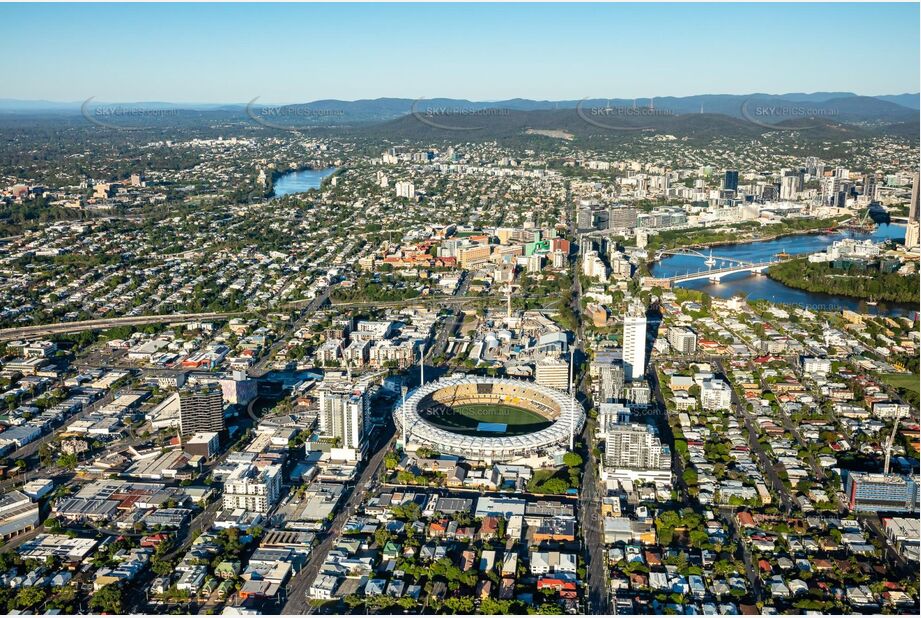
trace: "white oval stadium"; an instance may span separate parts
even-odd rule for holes
[[[411,445],[427,447],[442,454],[501,461],[543,453],[555,447],[568,447],[571,433],[578,434],[584,425],[586,417],[583,407],[564,392],[528,381],[460,375],[456,375],[428,383],[408,394],[405,401],[398,403],[393,412],[399,433],[403,431],[404,417],[406,426],[405,441]],[[493,407],[521,410],[540,421],[538,430],[517,435],[473,435],[434,424],[430,419],[463,407],[485,409]],[[507,434],[506,425],[499,423],[479,423],[489,432]]]

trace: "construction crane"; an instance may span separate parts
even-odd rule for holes
[[[340,340],[338,347],[346,366],[348,382],[351,384],[352,380],[351,366],[350,361],[345,351],[344,344],[344,340]]]
[[[901,416],[897,415],[895,419],[892,431],[886,443],[885,448],[884,473],[888,474],[890,470],[890,464],[892,448],[896,434],[900,426],[900,420]]]

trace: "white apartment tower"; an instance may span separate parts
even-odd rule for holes
[[[415,197],[415,188],[413,183],[409,181],[398,181],[395,185],[395,191],[396,197],[401,198],[411,199]]]
[[[646,350],[646,337],[647,321],[645,315],[645,309],[640,302],[634,301],[629,307],[624,318],[623,351],[623,361],[625,378],[629,380],[637,380],[642,378],[645,372]]]
[[[696,352],[697,342],[697,337],[695,333],[689,329],[680,327],[669,327],[667,338],[669,343],[676,352],[683,354],[692,354]]]
[[[250,463],[241,463],[230,475],[224,483],[223,494],[223,508],[230,510],[241,508],[252,512],[266,514],[279,499],[281,490],[281,466],[276,464],[265,466],[260,468]]]
[[[356,459],[360,459],[365,445],[365,418],[367,411],[367,397],[363,390],[347,385],[337,386],[322,388],[319,393],[319,429],[324,437],[336,439],[339,448],[354,450]]]
[[[609,469],[656,470],[661,469],[663,462],[663,451],[661,441],[655,434],[651,427],[641,423],[627,423],[615,425],[608,429],[606,440],[604,466]]]

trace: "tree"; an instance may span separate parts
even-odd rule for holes
[[[384,464],[387,470],[392,470],[396,468],[399,464],[400,459],[396,452],[390,451],[385,455],[384,460]]]
[[[418,503],[410,502],[404,505],[398,505],[392,509],[393,513],[397,518],[406,520],[410,522],[414,522],[421,518],[421,508]]]
[[[354,594],[349,594],[343,599],[346,604],[351,608],[355,608],[360,606],[364,604],[365,599]]]
[[[528,612],[529,614],[544,615],[561,615],[564,613],[561,607],[554,603],[548,603],[544,602],[535,608],[529,608]]]
[[[692,546],[700,548],[710,540],[707,533],[702,530],[694,530],[690,532],[689,539]]]
[[[472,614],[474,611],[474,599],[468,596],[453,596],[445,599],[445,606],[454,614]]]
[[[28,609],[42,604],[45,600],[46,596],[44,588],[32,587],[24,587],[19,590],[15,598],[15,604],[18,609]]]
[[[58,466],[67,470],[74,470],[78,464],[78,460],[76,454],[71,453],[69,454],[64,454],[59,457],[57,461]]]
[[[572,452],[568,452],[564,455],[563,460],[564,464],[572,468],[577,467],[582,465],[583,461],[582,457],[578,453]]]
[[[89,602],[90,609],[112,614],[119,614],[123,613],[123,592],[121,588],[118,584],[110,584],[103,587],[92,596]]]
[[[171,574],[173,570],[173,566],[170,561],[162,560],[157,559],[152,561],[152,570],[156,575],[161,576],[165,576]]]

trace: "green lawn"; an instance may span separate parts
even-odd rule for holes
[[[921,386],[919,386],[919,375],[915,374],[886,374],[881,376],[886,383],[895,388],[902,388],[917,393],[921,392]]]
[[[534,432],[549,426],[552,422],[537,413],[513,406],[503,405],[464,405],[452,408],[450,412],[438,410],[422,414],[429,422],[441,428],[467,435],[487,436],[518,435]],[[492,432],[480,432],[476,430],[480,423],[501,423],[507,425],[507,431],[503,434]]]

